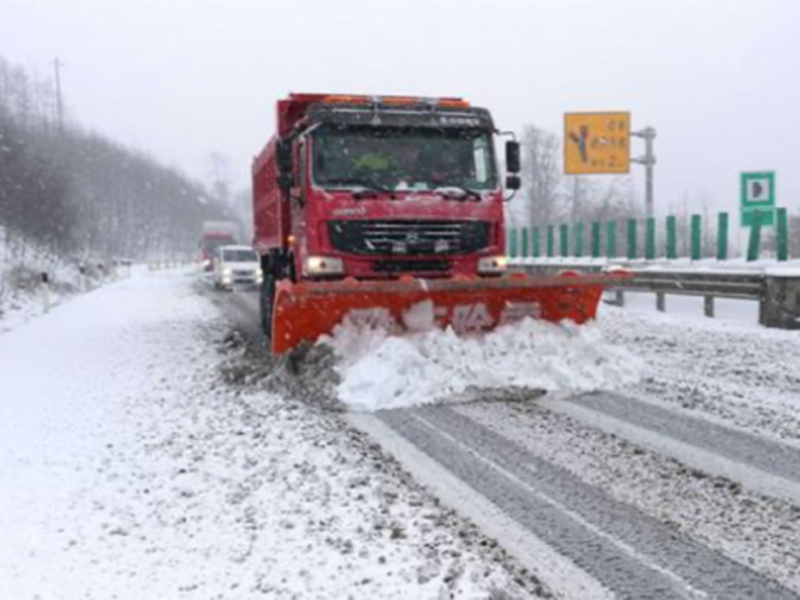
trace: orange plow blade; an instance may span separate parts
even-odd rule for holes
[[[347,317],[356,322],[387,325],[408,330],[452,327],[457,334],[491,330],[497,326],[527,317],[556,322],[567,318],[579,323],[595,318],[602,291],[618,276],[610,275],[578,275],[573,272],[554,276],[530,276],[515,274],[500,278],[460,278],[437,280],[406,278],[388,281],[360,281],[350,280],[327,282],[279,283],[276,291],[272,329],[272,352],[279,355],[304,342],[314,343],[321,335],[329,334]]]

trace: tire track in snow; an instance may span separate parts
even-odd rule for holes
[[[695,541],[633,507],[615,500],[563,469],[545,461],[476,422],[448,408],[431,407],[411,410],[376,412],[378,418],[460,479],[500,508],[521,526],[565,556],[606,587],[622,597],[694,598],[798,598],[795,594],[762,575]]]
[[[591,427],[595,427],[676,459],[688,465],[711,474],[724,476],[741,483],[746,487],[767,495],[780,497],[800,506],[800,449],[718,424],[708,420],[617,394],[604,392],[571,397],[565,400],[545,398],[539,402],[542,407],[567,415]]]

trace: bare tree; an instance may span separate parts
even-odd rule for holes
[[[203,219],[227,218],[229,209],[209,199],[202,186],[171,169],[163,167],[149,157],[67,123],[63,131],[54,127],[53,90],[51,83],[10,65],[0,58],[0,224],[13,247],[26,248],[27,244],[13,244],[14,240],[23,238],[57,254],[65,254],[143,257],[154,254],[190,254],[194,250]]]
[[[533,125],[529,125],[524,128],[521,138],[523,189],[521,195],[525,205],[524,213],[525,226],[540,226],[553,224],[563,216],[560,188],[563,181],[560,158],[561,145],[556,135],[545,131]]]

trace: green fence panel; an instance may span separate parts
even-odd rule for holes
[[[722,212],[718,214],[717,249],[717,260],[723,261],[728,259],[728,243],[729,221],[729,216],[727,212]]]
[[[677,236],[676,217],[672,215],[667,217],[666,222],[666,232],[667,236],[666,243],[666,259],[677,259]]]
[[[700,260],[701,256],[701,215],[692,215],[691,218],[690,234],[691,246],[690,252],[691,260]]]
[[[596,259],[600,257],[600,252],[601,246],[600,235],[601,227],[600,222],[591,222],[591,256]]]
[[[614,258],[617,256],[616,247],[616,221],[609,221],[606,225],[606,256],[609,258]]]
[[[656,256],[656,222],[655,218],[649,218],[646,220],[645,239],[645,258],[648,260],[654,260]]]
[[[788,258],[788,216],[786,208],[776,208],[777,222],[777,259],[780,261],[786,261]]]
[[[528,238],[528,228],[523,226],[521,233],[521,256],[526,259],[529,255]]]
[[[560,256],[563,258],[569,256],[569,226],[563,223],[560,227],[560,232],[559,236],[560,242]]]
[[[627,224],[627,258],[630,260],[636,259],[638,254],[637,243],[637,219],[628,219]]]
[[[539,258],[541,255],[541,232],[539,227],[534,227],[532,230],[532,254],[534,258]]]
[[[517,258],[517,230],[512,228],[509,232],[508,249],[507,254],[512,258]]]
[[[554,225],[548,225],[547,228],[546,240],[547,250],[547,257],[550,258],[554,257],[555,235]]]
[[[760,210],[754,210],[752,213],[752,221],[749,240],[747,258],[748,261],[753,261],[758,260],[760,252],[760,248],[761,226],[763,218]]]
[[[584,235],[584,223],[578,223],[574,225],[574,256],[579,258],[583,257]]]

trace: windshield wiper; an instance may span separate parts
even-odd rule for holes
[[[434,189],[434,192],[439,193],[448,198],[452,199],[465,200],[469,198],[473,198],[477,201],[483,200],[483,198],[480,192],[458,184],[445,183]],[[453,195],[454,190],[461,192],[459,195]]]
[[[366,179],[354,179],[341,179],[329,181],[325,183],[335,184],[357,186],[364,188],[353,192],[353,199],[361,199],[370,195],[375,195],[376,192],[387,194],[394,200],[394,193],[392,189],[387,188],[372,180]]]

